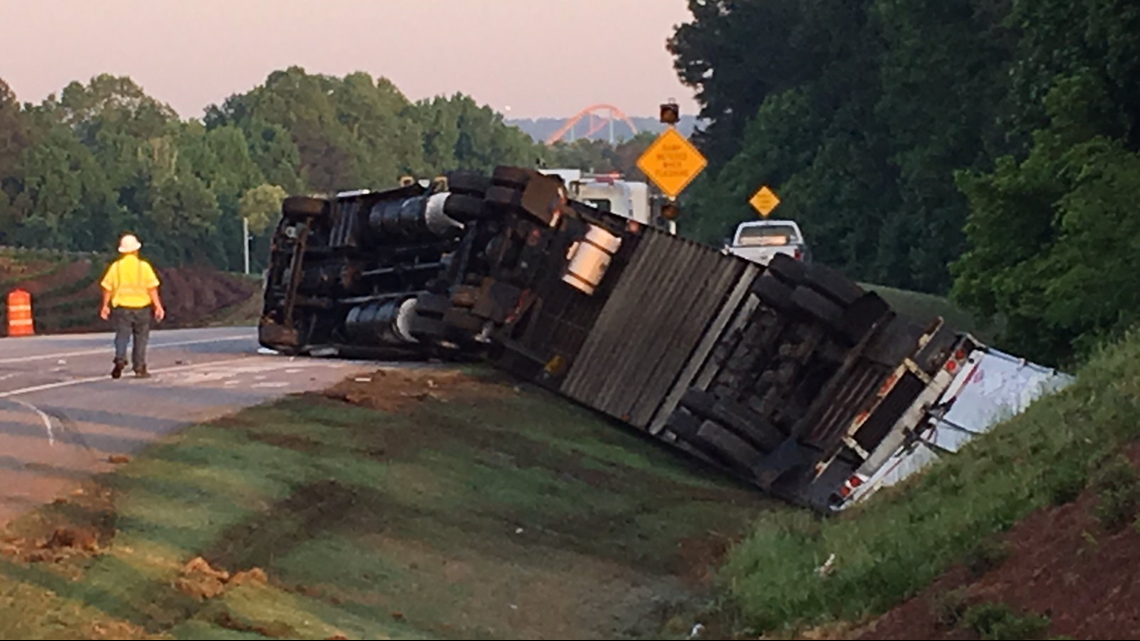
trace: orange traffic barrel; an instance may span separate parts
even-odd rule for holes
[[[29,336],[34,334],[34,327],[32,315],[31,296],[29,292],[21,289],[16,289],[8,294],[7,300],[8,318],[8,335],[12,337],[21,336]]]

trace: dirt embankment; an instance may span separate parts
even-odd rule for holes
[[[74,258],[38,258],[31,254],[27,257],[0,256],[0,283],[4,284],[4,294],[17,288],[27,290],[32,296],[34,320],[37,333],[108,331],[108,324],[97,317],[101,294],[99,282],[108,259]],[[248,303],[258,297],[259,287],[256,281],[205,267],[181,267],[157,269],[162,282],[160,292],[167,310],[167,318],[161,326],[167,328],[200,326],[220,317],[229,317],[228,312],[240,307],[249,307]],[[0,317],[5,314],[5,300],[0,300]],[[230,322],[243,322],[249,319],[233,318]],[[6,334],[6,325],[0,328],[0,334]]]
[[[863,630],[860,639],[1010,639],[1019,638],[1136,639],[1140,634],[1140,523],[1136,519],[1137,485],[1128,479],[1086,489],[1074,502],[1041,510],[1014,526],[1005,536],[983,546],[967,566],[956,568],[915,598],[895,609]],[[1134,469],[1140,461],[1140,449],[1134,448],[1129,454]],[[1118,524],[1105,526],[1108,518],[1114,518]]]

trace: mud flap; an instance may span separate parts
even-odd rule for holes
[[[540,174],[536,179],[532,178],[527,184],[525,191],[522,193],[521,204],[522,209],[545,225],[552,226],[557,222],[556,216],[563,198],[564,194],[560,181]]]

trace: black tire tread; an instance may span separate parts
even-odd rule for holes
[[[762,454],[743,439],[725,428],[710,421],[705,421],[698,431],[697,438],[712,447],[722,458],[743,470],[749,470],[762,458]]]
[[[793,289],[788,285],[782,282],[773,275],[765,273],[757,279],[753,287],[754,292],[764,305],[779,312],[788,312],[796,308],[793,301]]]
[[[516,208],[521,207],[522,197],[522,193],[518,190],[503,186],[496,185],[490,188],[486,195],[486,200],[491,203],[504,207],[511,208]]]
[[[851,305],[864,294],[863,290],[853,281],[841,272],[822,264],[817,263],[807,266],[803,282],[817,292],[825,296],[842,307],[846,308]]]
[[[324,214],[326,208],[327,200],[305,196],[287,196],[282,203],[282,213],[287,216],[319,216]]]
[[[448,216],[460,222],[468,222],[482,217],[484,210],[485,201],[481,198],[476,196],[459,193],[451,193],[444,203],[444,213]]]
[[[792,292],[792,301],[797,308],[834,330],[840,330],[843,309],[838,305],[813,289],[801,285]]]
[[[804,283],[807,267],[805,264],[785,254],[776,254],[769,262],[767,266],[767,273],[770,273],[785,284],[794,287]]]
[[[473,172],[463,171],[456,171],[447,175],[448,189],[451,193],[478,197],[481,199],[492,185],[491,179],[485,175]]]
[[[495,168],[492,175],[492,183],[497,186],[504,186],[519,190],[524,189],[535,172],[523,168],[506,166],[500,166]]]

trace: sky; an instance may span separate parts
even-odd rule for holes
[[[184,117],[200,117],[205,107],[262,83],[271,71],[298,64],[310,72],[341,76],[358,70],[389,78],[412,100],[463,92],[513,118],[570,116],[593,104],[609,103],[630,115],[656,116],[658,104],[669,98],[677,100],[685,114],[697,113],[692,90],[680,84],[665,44],[675,26],[691,19],[686,0],[53,0],[0,0],[0,75],[24,102],[38,102],[75,80],[85,82],[99,73],[130,76],[154,97],[174,107]]]

